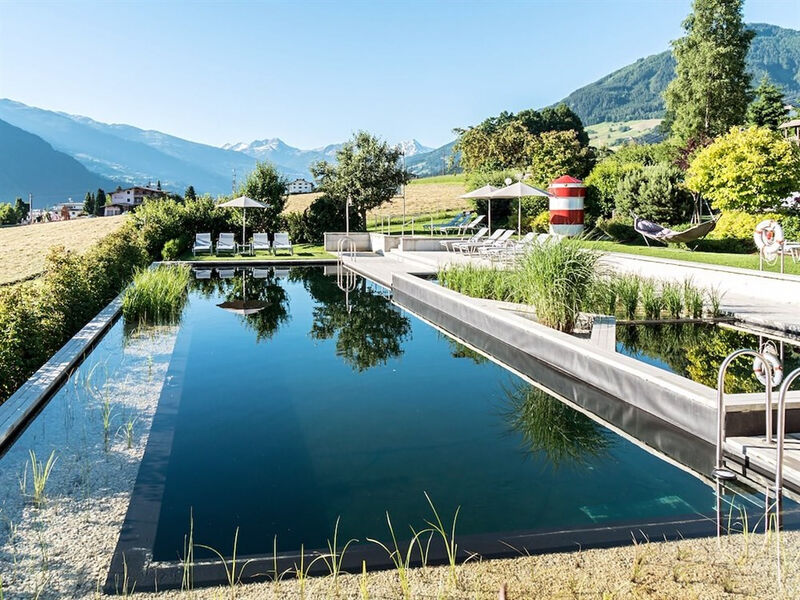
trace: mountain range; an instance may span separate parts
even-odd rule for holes
[[[130,125],[101,123],[87,117],[40,109],[7,99],[0,99],[0,120],[4,121],[0,146],[4,159],[0,164],[0,201],[12,201],[16,195],[26,196],[28,192],[55,201],[83,195],[90,188],[161,182],[163,189],[181,192],[190,184],[200,193],[221,194],[231,191],[233,175],[240,182],[252,170],[257,160],[269,160],[288,178],[309,177],[309,164],[319,160],[333,160],[340,143],[309,150],[296,148],[275,137],[227,144],[220,147],[194,142],[153,130],[144,130]],[[639,60],[573,92],[563,100],[589,125],[609,121],[623,121],[663,117],[664,108],[662,93],[674,75],[675,64],[670,51],[665,51]],[[751,24],[756,34],[746,61],[755,85],[764,74],[782,87],[788,101],[796,104],[800,99],[800,31],[764,24]],[[407,169],[417,176],[435,175],[443,172],[451,155],[454,141],[433,150],[412,139],[403,143]],[[27,151],[14,152],[17,144],[26,145]],[[16,128],[38,139],[25,138]]]
[[[675,74],[675,62],[670,50],[638,60],[586,86],[579,88],[562,100],[579,115],[586,126],[606,121],[625,121],[643,119],[662,118],[665,110],[663,92]],[[800,101],[800,31],[778,27],[774,25],[755,23],[747,26],[756,32],[747,57],[747,70],[751,73],[753,86],[757,86],[763,76],[768,76],[772,82],[781,87],[787,101],[796,106]]]

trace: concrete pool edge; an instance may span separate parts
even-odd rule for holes
[[[515,349],[522,354],[531,356],[553,368],[611,395],[624,400],[633,406],[689,433],[707,443],[714,444],[716,437],[716,393],[713,389],[618,353],[603,349],[514,314],[489,307],[484,303],[410,274],[393,273],[392,294],[396,303],[436,325],[448,330],[446,320],[465,325],[484,332]],[[734,404],[726,416],[726,424],[731,435],[762,426],[763,412],[752,410],[752,403],[740,402]]]

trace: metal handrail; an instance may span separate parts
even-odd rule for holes
[[[717,384],[717,423],[716,464],[712,473],[717,480],[735,479],[736,473],[724,467],[723,450],[725,435],[724,385],[725,375],[731,362],[740,356],[749,355],[759,358],[764,366],[766,382],[766,433],[767,441],[771,441],[772,434],[771,430],[772,420],[772,375],[771,368],[764,355],[760,352],[748,349],[740,349],[729,354],[720,365]]]

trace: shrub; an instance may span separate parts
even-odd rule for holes
[[[325,194],[323,194],[312,201],[311,205],[306,210],[304,214],[306,237],[309,243],[319,244],[323,242],[325,232],[338,231],[345,231],[345,209],[344,202],[339,201]]]
[[[166,261],[173,261],[178,259],[188,247],[187,237],[182,236],[180,237],[171,239],[165,243],[162,252],[162,258]]]
[[[555,244],[535,244],[529,253],[525,255],[519,270],[519,287],[523,300],[535,307],[537,319],[540,323],[562,331],[573,331],[584,301],[596,279],[595,267],[599,258],[599,253],[585,248],[579,240],[565,239]]]
[[[550,224],[550,215],[549,210],[542,210],[531,222],[531,231],[539,233],[545,233],[549,232]]]
[[[288,232],[289,236],[293,243],[311,243],[311,236],[308,230],[308,220],[305,212],[290,212],[282,215],[283,220],[283,224]]]
[[[756,225],[764,219],[774,219],[782,225],[786,239],[798,239],[800,235],[800,218],[796,215],[773,213],[752,214],[741,211],[725,211],[720,217],[715,228],[700,245],[699,249],[706,250],[717,249],[716,251],[745,253],[757,250],[753,241],[753,235]]]
[[[147,264],[148,258],[137,232],[132,226],[128,225],[105,237],[82,255],[59,248],[53,248],[48,255],[43,276],[38,280],[18,285],[0,292],[0,400],[5,399],[102,308],[118,294],[131,278],[135,270]]]
[[[686,221],[693,208],[693,200],[690,193],[682,186],[683,173],[679,168],[663,163],[628,172],[617,184],[615,209],[626,215],[632,211],[641,217],[665,224],[676,224]]]
[[[688,187],[710,199],[714,207],[723,210],[742,210],[755,213],[761,211],[775,209],[782,200],[800,187],[800,148],[779,134],[764,127],[751,127],[747,129],[733,128],[694,156],[688,169],[686,183]]]
[[[174,323],[178,321],[187,297],[187,291],[191,276],[189,267],[185,265],[173,265],[150,269],[141,269],[135,275],[132,283],[127,289],[123,298],[122,311],[128,324],[143,323],[159,324],[164,323]]]
[[[653,280],[643,280],[640,286],[641,300],[644,313],[646,319],[659,319],[665,303],[665,298],[659,291]]]
[[[635,275],[624,275],[619,277],[615,285],[624,316],[628,319],[634,319],[636,314],[639,303],[640,290],[642,279]]]
[[[632,219],[628,218],[601,218],[597,220],[596,227],[602,231],[607,235],[616,241],[623,243],[638,243],[643,245],[645,243],[640,234],[634,230]]]

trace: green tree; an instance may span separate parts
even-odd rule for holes
[[[24,202],[21,197],[17,197],[15,201],[14,208],[15,213],[17,218],[17,223],[24,221],[27,217],[29,213],[30,209],[29,203]]]
[[[98,189],[95,195],[95,209],[94,214],[97,216],[104,216],[104,208],[107,202],[106,194],[103,189],[99,188]]]
[[[616,194],[616,210],[625,216],[632,211],[641,217],[662,223],[675,224],[686,222],[690,216],[693,205],[693,198],[682,184],[683,174],[679,168],[666,164],[657,164],[629,172],[619,182]]]
[[[161,184],[160,180],[161,179],[157,180],[157,184],[156,189],[160,191],[161,189]]]
[[[15,210],[10,204],[6,203],[0,203],[0,224],[5,225],[12,225],[17,223],[17,215]]]
[[[684,20],[685,36],[673,42],[673,52],[676,62],[676,76],[665,90],[665,100],[673,134],[682,144],[696,138],[701,140],[715,137],[744,122],[749,98],[750,75],[746,71],[745,60],[754,32],[745,28],[742,15],[743,0],[694,0],[692,13]]]
[[[197,199],[197,196],[194,187],[190,184],[186,189],[184,195],[184,199],[187,201],[193,201]]]
[[[547,131],[532,137],[526,151],[527,164],[531,170],[534,184],[544,188],[554,179],[563,175],[568,174],[582,179],[589,174],[593,164],[594,156],[592,151],[589,147],[581,145],[578,132],[574,130],[564,131]]]
[[[751,127],[743,130],[735,128],[696,154],[687,171],[686,185],[691,190],[701,194],[711,201],[714,208],[725,210],[740,210],[748,212],[757,212],[773,209],[786,197],[800,188],[800,148],[777,133],[763,127]]]
[[[260,202],[267,204],[268,208],[247,211],[247,222],[253,231],[261,231],[274,232],[278,230],[281,223],[280,216],[285,206],[287,199],[286,193],[287,181],[272,164],[265,162],[257,162],[255,169],[250,173],[240,189],[240,193]],[[234,209],[241,224],[241,209]]]
[[[788,113],[785,103],[784,96],[778,87],[771,83],[769,79],[765,76],[761,81],[758,87],[755,91],[755,100],[749,105],[747,113],[747,122],[752,125],[777,130],[779,125],[784,122]]]
[[[396,195],[398,188],[408,182],[410,178],[408,172],[403,169],[400,162],[401,152],[395,147],[364,131],[359,131],[336,152],[336,165],[323,160],[311,165],[311,172],[319,183],[319,191],[345,206],[347,199],[351,198],[351,229],[365,229],[367,212],[380,206]]]
[[[84,212],[85,212],[89,215],[95,215],[95,197],[91,192],[87,192],[85,196],[83,207]]]

